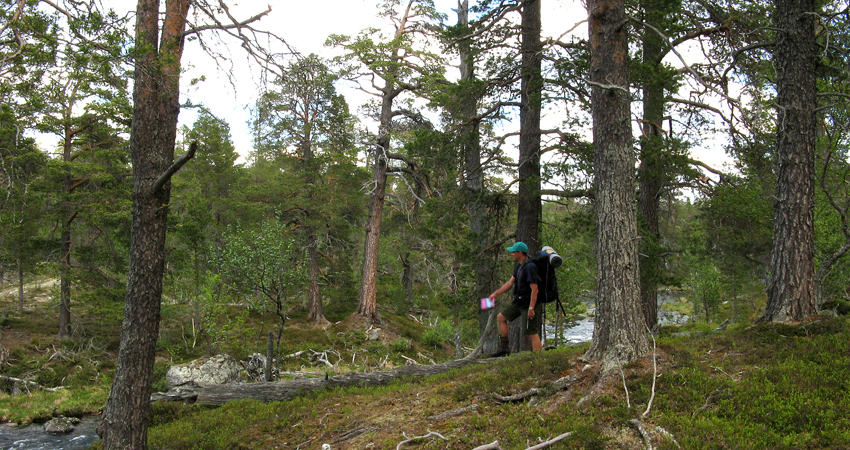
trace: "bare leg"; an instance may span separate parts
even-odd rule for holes
[[[533,353],[534,352],[541,352],[542,350],[542,343],[539,334],[535,334],[531,335],[528,335],[530,339]]]
[[[500,336],[505,337],[509,336],[509,325],[507,319],[500,312],[497,317],[499,329]]]

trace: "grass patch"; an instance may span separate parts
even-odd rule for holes
[[[13,422],[23,425],[34,422],[38,423],[44,422],[57,415],[80,417],[80,416],[98,414],[101,410],[108,395],[108,387],[104,385],[98,385],[86,388],[61,389],[54,392],[44,391],[33,391],[27,394],[14,395],[0,394],[0,422]]]
[[[523,449],[568,431],[572,435],[551,448],[610,449],[644,448],[643,440],[630,421],[641,418],[655,449],[837,449],[850,448],[850,328],[842,318],[798,326],[764,325],[749,328],[733,327],[723,333],[660,337],[657,355],[660,373],[650,414],[640,417],[652,396],[652,356],[624,366],[625,388],[618,372],[599,385],[596,369],[580,359],[586,347],[555,350],[538,355],[524,353],[422,379],[403,380],[380,388],[349,388],[312,394],[300,399],[277,403],[235,402],[214,410],[195,410],[150,429],[150,449],[317,448],[327,442],[335,449],[392,448],[405,439],[435,431],[448,438],[417,442],[416,449],[468,449],[498,440],[503,449]],[[490,394],[513,395],[533,388],[543,392],[518,403],[496,403]],[[567,391],[549,391],[550,382],[567,375],[577,377],[576,383]],[[438,419],[432,416],[460,408],[470,408],[459,414]],[[670,433],[671,438],[656,430],[656,426]]]

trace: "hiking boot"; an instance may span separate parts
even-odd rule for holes
[[[500,336],[500,341],[499,346],[496,352],[489,355],[492,357],[501,357],[510,355],[509,346],[509,341],[508,337]]]

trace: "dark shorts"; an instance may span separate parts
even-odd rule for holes
[[[528,317],[528,308],[521,308],[512,303],[506,307],[501,313],[509,322],[512,321],[521,316],[521,322],[520,327],[524,334],[529,335],[535,335],[540,334],[540,327],[542,319],[543,302],[538,302],[535,306],[535,315],[533,319],[529,320]]]

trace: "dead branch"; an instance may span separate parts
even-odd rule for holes
[[[553,444],[558,442],[570,436],[573,432],[568,432],[560,435],[554,438],[531,447],[524,450],[538,450],[549,447]],[[502,450],[497,440],[492,443],[480,446],[471,450]]]
[[[471,450],[502,450],[500,446],[499,445],[498,441],[494,441],[494,442],[477,447]]]
[[[479,403],[474,403],[464,407],[454,409],[435,415],[427,417],[427,420],[440,420],[461,415],[469,411],[475,410],[479,408]]]
[[[31,390],[41,390],[50,392],[54,392],[63,389],[63,386],[52,388],[45,387],[35,382],[8,376],[0,376],[0,391],[10,393],[15,391],[16,389],[21,390],[25,390],[28,392]]]
[[[536,445],[528,448],[525,450],[539,450],[550,446],[555,443],[560,441],[572,435],[572,432],[566,432],[554,438]]]
[[[195,141],[190,144],[189,151],[176,161],[160,176],[151,189],[151,194],[153,194],[160,190],[183,165],[191,159],[193,158],[196,152],[198,145],[197,141]]]
[[[643,426],[640,420],[636,419],[632,419],[630,422],[637,430],[641,436],[646,446],[646,450],[653,450],[653,446],[652,446],[650,437]]]
[[[573,385],[576,381],[578,377],[572,376],[566,376],[557,380],[552,384],[553,388],[557,391],[567,389]]]
[[[448,441],[448,439],[440,434],[429,430],[427,434],[423,436],[415,436],[399,443],[396,447],[396,450],[400,449],[402,445],[427,439],[433,437],[439,437],[440,439]],[[407,437],[403,432],[403,436],[406,438]]]
[[[535,395],[538,395],[541,391],[537,388],[532,388],[525,392],[509,396],[503,396],[494,393],[490,395],[496,402],[501,403],[518,402]]]
[[[649,334],[652,339],[653,343],[653,381],[651,391],[651,396],[648,402],[647,408],[644,412],[641,417],[645,417],[649,414],[655,395],[656,381],[658,376],[657,373],[657,358],[656,353],[657,347],[656,341],[653,334],[650,332]]]

